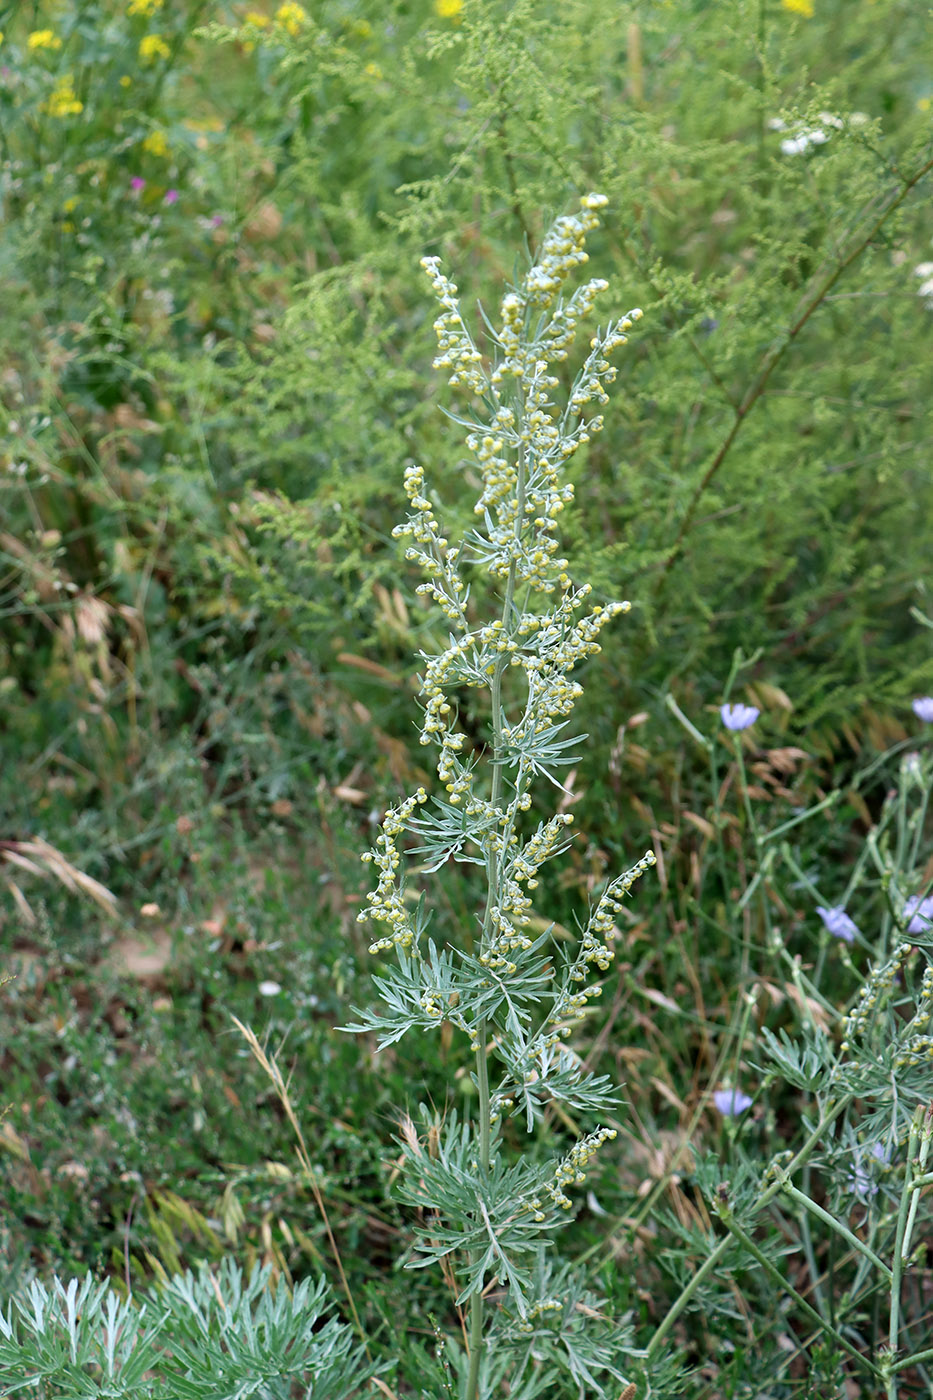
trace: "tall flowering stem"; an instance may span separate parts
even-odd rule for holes
[[[376,925],[370,952],[395,952],[397,964],[377,983],[386,1007],[363,1013],[359,1029],[376,1029],[382,1044],[450,1022],[467,1036],[476,1060],[477,1116],[474,1124],[447,1119],[432,1159],[408,1136],[402,1146],[413,1167],[402,1188],[405,1198],[442,1223],[416,1237],[412,1268],[455,1254],[471,1312],[465,1400],[488,1394],[507,1377],[516,1386],[531,1335],[578,1334],[580,1316],[565,1317],[552,1272],[539,1263],[595,1149],[615,1132],[597,1125],[556,1162],[504,1164],[499,1132],[503,1116],[518,1115],[530,1133],[552,1099],[586,1114],[602,1112],[617,1101],[609,1080],[588,1073],[567,1040],[601,989],[597,978],[612,962],[616,915],[633,882],[655,861],[651,851],[606,886],[570,951],[532,930],[534,894],[542,866],[569,846],[572,815],[559,813],[531,828],[532,786],[539,776],[554,782],[578,740],[563,733],[582,687],[572,674],[580,662],[598,652],[601,629],[631,605],[592,603],[590,585],[574,583],[559,549],[558,521],[575,494],[565,472],[568,461],[601,427],[607,387],[617,376],[609,356],[624,344],[639,309],[597,332],[564,404],[557,403],[555,366],[566,360],[579,323],[608,283],[594,278],[564,298],[566,279],[587,260],[584,244],[606,199],[593,193],[582,200],[579,214],[557,219],[524,281],[505,294],[487,361],[463,321],[456,288],[433,257],[422,259],[441,308],[435,324],[439,347],[434,363],[471,401],[460,423],[483,485],[475,507],[477,526],[455,544],[444,535],[420,465],[404,472],[411,515],[395,532],[426,576],[418,591],[431,597],[450,624],[446,650],[423,654],[421,744],[436,749],[437,795],[421,788],[387,811],[374,849],[364,856],[379,873],[359,920]],[[406,856],[419,859],[418,876],[453,860],[482,867],[486,886],[482,912],[457,946],[439,947],[428,935],[426,895],[416,896],[405,882]],[[470,689],[490,692],[489,743],[477,746],[459,726],[459,694]],[[470,593],[477,575],[486,573],[501,605],[492,621],[479,621]],[[504,1300],[490,1318],[483,1291],[493,1277],[507,1286]],[[589,1361],[619,1375],[602,1341]]]

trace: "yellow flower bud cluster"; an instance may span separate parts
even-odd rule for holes
[[[575,292],[566,306],[558,305],[549,323],[540,338],[547,348],[545,357],[549,363],[558,363],[566,360],[569,348],[575,336],[578,323],[590,313],[598,294],[608,289],[608,283],[603,279],[593,279]]]
[[[51,29],[34,30],[27,36],[27,47],[31,52],[43,49],[56,50],[62,48],[62,39]]]
[[[588,1000],[601,994],[599,985],[578,986],[585,982],[593,964],[601,972],[607,971],[614,957],[613,943],[616,936],[615,916],[621,911],[624,897],[640,877],[657,863],[654,851],[648,851],[638,862],[610,883],[602,894],[583,931],[577,955],[567,971],[564,989],[556,998],[545,1028],[544,1043],[554,1045],[559,1035],[566,1036],[572,1024],[584,1014]]]
[[[917,1002],[917,1014],[918,1018],[922,1017],[928,1020],[933,1018],[933,965],[928,965],[923,974]]]
[[[474,510],[486,519],[490,570],[498,578],[506,578],[514,566],[517,578],[530,584],[537,591],[550,592],[567,562],[555,557],[559,544],[554,535],[558,515],[573,498],[573,484],[558,480],[565,457],[559,432],[552,420],[556,414],[547,392],[558,382],[546,373],[546,361],[536,360],[525,380],[527,395],[521,428],[506,426],[499,412],[492,426],[495,434],[470,434],[466,445],[476,454],[483,479],[483,490]],[[522,491],[517,490],[518,470],[507,455],[510,451],[522,458]]]
[[[572,814],[558,814],[540,827],[521,848],[514,833],[509,839],[509,850],[502,858],[497,902],[490,909],[490,922],[493,932],[492,942],[479,956],[480,963],[491,970],[509,976],[516,974],[517,966],[510,956],[515,951],[526,951],[532,947],[532,941],[524,931],[530,921],[531,898],[521,889],[524,883],[529,890],[537,887],[537,872],[553,854],[573,819]]]
[[[927,1035],[918,1035],[907,1040],[894,1060],[894,1068],[899,1071],[910,1067],[916,1067],[933,1061],[933,1036]]]
[[[840,1047],[842,1051],[848,1050],[852,1039],[857,1036],[865,1036],[869,1031],[877,1013],[885,1003],[903,965],[912,950],[912,944],[904,942],[896,947],[888,961],[870,972],[860,992],[858,999],[846,1018],[843,1028],[843,1039]]]
[[[554,1320],[558,1321],[564,1311],[565,1305],[562,1299],[555,1298],[547,1298],[538,1301],[528,1309],[523,1319],[518,1319],[514,1327],[515,1332],[521,1335],[531,1335],[536,1329],[534,1323],[550,1314],[555,1314]]]
[[[581,198],[581,214],[559,218],[545,238],[540,260],[528,273],[523,284],[523,290],[527,303],[544,310],[552,305],[562,286],[574,268],[589,260],[584,248],[586,235],[600,224],[596,211],[608,204],[607,196],[599,194],[590,194]]]
[[[600,1147],[605,1141],[614,1139],[617,1135],[614,1129],[602,1127],[580,1139],[563,1159],[557,1165],[552,1181],[546,1185],[546,1189],[554,1204],[566,1210],[571,1208],[572,1202],[566,1194],[566,1186],[583,1184],[586,1179],[586,1168]]]
[[[481,396],[488,410],[483,421],[467,422],[467,445],[478,464],[483,486],[475,508],[486,526],[453,548],[443,534],[420,465],[407,466],[404,482],[412,513],[393,533],[408,540],[406,557],[420,565],[427,577],[419,590],[433,597],[454,629],[444,650],[423,656],[421,744],[435,746],[437,775],[446,792],[429,819],[415,816],[423,791],[389,811],[372,859],[378,864],[379,883],[359,917],[388,925],[372,951],[413,946],[418,922],[407,911],[399,875],[403,831],[423,836],[441,863],[447,858],[484,859],[492,879],[477,958],[491,985],[516,975],[534,942],[528,931],[539,870],[560,848],[572,817],[559,813],[524,840],[520,835],[520,817],[531,805],[530,778],[560,759],[559,720],[568,715],[583,689],[570,675],[580,661],[598,652],[601,628],[630,604],[592,604],[590,586],[574,587],[558,554],[558,518],[574,496],[564,471],[567,458],[602,419],[573,427],[580,410],[570,404],[561,417],[551,398],[559,382],[549,366],[565,357],[577,324],[607,284],[594,278],[564,304],[557,296],[570,271],[584,259],[583,242],[606,199],[587,195],[577,216],[556,222],[530,275],[503,299],[495,372],[489,378],[461,316],[456,285],[443,274],[436,257],[422,259],[439,299],[437,367],[448,370],[452,381]],[[568,1052],[561,1039],[601,988],[584,986],[592,964],[607,968],[616,902],[654,858],[651,854],[609,887],[585,930],[579,952],[550,1000],[548,1013],[528,1045],[517,1047],[512,1063],[520,1075],[542,1073]],[[460,687],[492,691],[497,771],[494,781],[458,726]],[[466,615],[465,563],[505,582],[502,618],[476,627]],[[573,390],[579,402],[596,393],[612,369],[604,356],[624,340],[630,320],[599,335]],[[451,1013],[442,995],[427,989],[420,1010],[431,1020],[455,1020],[476,1040],[475,1017]],[[537,591],[559,595],[548,612],[517,608],[518,588],[527,597]],[[504,679],[515,667],[525,682],[525,703],[509,720],[516,689]]]
[[[917,997],[915,1013],[911,1021],[904,1026],[904,1039],[899,1053],[894,1060],[895,1070],[901,1070],[910,1067],[917,1067],[933,1060],[933,1037],[928,1033],[921,1033],[923,1028],[929,1029],[933,1016],[933,965],[928,965],[924,971]]]
[[[482,358],[463,322],[456,294],[458,289],[440,270],[440,259],[435,256],[422,258],[421,265],[431,277],[433,287],[442,307],[442,314],[433,322],[440,352],[433,362],[433,367],[437,369],[452,370],[448,382],[452,385],[461,384],[480,395],[487,387],[486,375],[482,369]]]
[[[80,114],[83,110],[83,104],[76,94],[71,75],[61,77],[47,100],[43,105],[43,110],[53,117],[60,118]]]
[[[166,59],[170,57],[171,53],[170,47],[159,34],[150,34],[143,37],[139,45],[139,56],[145,62],[161,59]]]
[[[490,376],[482,366],[482,357],[462,320],[456,285],[441,272],[437,256],[422,259],[442,308],[435,324],[440,350],[434,367],[451,371],[449,383],[459,384],[496,405],[487,424],[475,424],[466,441],[479,464],[484,486],[474,510],[485,519],[487,530],[481,559],[494,577],[504,580],[511,576],[539,592],[550,592],[560,580],[568,561],[557,556],[557,516],[573,498],[573,485],[559,478],[566,461],[604,425],[600,415],[581,421],[582,409],[594,399],[606,402],[604,387],[617,373],[605,357],[626,340],[625,332],[642,313],[638,310],[594,339],[592,351],[574,385],[571,400],[562,414],[550,396],[559,383],[549,366],[565,360],[580,319],[590,312],[597,296],[609,284],[596,278],[577,290],[566,305],[560,301],[544,325],[540,314],[551,308],[570,272],[587,258],[583,247],[587,233],[598,225],[597,211],[607,203],[605,196],[590,193],[581,200],[581,213],[558,220],[545,238],[540,258],[520,285],[502,298],[500,328],[495,334],[497,361]],[[423,586],[447,609],[434,581]]]
[[[415,794],[387,812],[383,820],[381,833],[376,840],[376,849],[364,854],[362,858],[365,863],[374,863],[379,872],[378,888],[367,895],[369,906],[357,914],[357,922],[362,923],[370,920],[388,925],[391,933],[374,941],[370,948],[371,954],[398,946],[407,949],[413,944],[414,930],[405,902],[403,886],[398,877],[400,862],[397,839],[406,828],[408,820],[419,806],[428,800],[425,788],[419,788]]]
[[[464,585],[458,569],[461,549],[449,547],[448,540],[441,534],[430,499],[425,494],[424,472],[420,466],[412,465],[407,467],[404,476],[404,486],[414,513],[405,522],[393,529],[394,538],[410,537],[415,542],[406,549],[405,559],[417,562],[430,578],[415,591],[431,596],[450,620],[466,628],[461,596],[465,597]]]
[[[308,21],[308,14],[302,5],[291,0],[286,0],[286,3],[281,4],[275,12],[275,20],[290,36],[297,37]]]

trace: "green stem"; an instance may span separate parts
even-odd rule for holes
[[[910,1258],[912,1236],[921,1193],[918,1187],[918,1177],[914,1172],[912,1166],[909,1162],[907,1170],[911,1173],[911,1200],[902,1243],[902,1257],[905,1265]],[[922,1178],[925,1173],[933,1136],[933,1108],[928,1106],[923,1123],[919,1155],[916,1164],[917,1173]]]
[[[933,1360],[933,1348],[905,1357],[894,1363],[891,1369],[893,1373],[897,1373],[901,1371],[928,1361]]]
[[[896,1356],[900,1324],[900,1295],[904,1265],[903,1250],[910,1204],[912,1195],[914,1159],[923,1111],[919,1108],[910,1127],[906,1157],[905,1179],[898,1212],[895,1238],[890,1296],[888,1351],[891,1358]],[[896,1400],[897,1393],[896,1372],[892,1369],[888,1375],[886,1383],[886,1400]]]
[[[486,1023],[484,1018],[479,1024],[476,1054],[478,1095],[479,1099],[478,1111],[480,1136],[480,1167],[484,1175],[488,1171],[490,1162],[490,1100],[488,1066],[486,1046]],[[484,1301],[481,1283],[471,1300],[469,1356],[470,1363],[466,1394],[467,1400],[477,1400],[478,1394],[480,1367],[484,1346]]]
[[[805,1210],[828,1225],[834,1233],[844,1238],[851,1247],[863,1255],[890,1280],[893,1272],[866,1243],[859,1238],[841,1221],[837,1219],[789,1182],[782,1186],[782,1191]]]
[[[657,1353],[661,1343],[683,1311],[688,1305],[709,1273],[713,1270],[729,1247],[730,1237],[722,1239],[682,1292],[653,1335],[646,1350],[645,1356],[649,1363]]]
[[[656,1355],[662,1341],[690,1302],[705,1279],[718,1263],[728,1248],[730,1240],[726,1238],[721,1240],[690,1282],[681,1293],[651,1338],[645,1353],[649,1361]],[[784,1189],[791,1174],[808,1159],[810,1153],[818,1144],[826,1129],[852,1101],[853,1095],[848,1093],[824,1113],[808,1138],[781,1175],[763,1193],[758,1203],[760,1211]]]
[[[477,1028],[476,1069],[480,1147],[480,1170],[484,1176],[490,1168],[491,1140],[489,1071],[487,1051],[487,1023],[481,1018]],[[502,696],[502,676],[509,661],[506,653],[497,662],[490,682],[493,764],[490,801],[493,808],[497,808],[501,800],[503,781],[502,748],[503,713]],[[478,1400],[480,1371],[484,1347],[485,1307],[481,1282],[471,1300],[469,1358],[469,1370],[465,1400]],[[482,943],[484,950],[491,930],[491,913],[496,901],[499,881],[500,860],[491,844],[486,856],[487,896],[483,920]],[[509,570],[502,611],[503,629],[508,631],[514,604],[516,567],[514,559]],[[525,480],[525,457],[522,451],[518,464],[516,531],[521,532],[524,520]],[[509,837],[505,832],[501,838],[505,843]]]
[[[824,1332],[874,1376],[880,1380],[882,1372],[857,1350],[851,1343],[819,1314],[788,1281],[774,1264],[758,1247],[748,1234],[739,1227],[727,1212],[723,1211],[720,1216],[732,1236],[738,1240],[776,1285],[791,1296],[802,1311]]]

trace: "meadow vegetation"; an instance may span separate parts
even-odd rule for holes
[[[911,0],[319,0],[305,5],[194,0],[20,0],[0,6],[0,812],[0,1395],[147,1397],[539,1396],[921,1396],[933,1386],[930,1186],[933,1182],[933,600],[930,589],[933,92],[927,14]]]

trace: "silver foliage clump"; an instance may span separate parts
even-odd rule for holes
[[[630,606],[627,602],[593,603],[589,584],[573,582],[557,536],[560,515],[574,498],[566,464],[604,424],[600,412],[617,372],[610,359],[642,312],[635,310],[597,332],[564,403],[558,404],[556,366],[566,360],[577,329],[608,283],[594,278],[564,298],[567,277],[587,260],[584,243],[607,199],[593,193],[582,199],[579,213],[555,221],[530,272],[502,300],[497,330],[487,322],[493,353],[487,362],[464,323],[456,290],[435,257],[422,259],[439,302],[437,367],[471,398],[471,410],[456,416],[481,479],[476,528],[454,543],[444,533],[421,466],[411,465],[404,476],[412,513],[395,531],[426,576],[419,589],[437,604],[450,625],[446,650],[423,654],[421,744],[436,749],[437,794],[421,788],[387,811],[374,849],[362,858],[374,864],[379,879],[358,919],[376,926],[370,952],[396,952],[395,964],[376,981],[383,1005],[361,1013],[356,1030],[375,1030],[381,1046],[449,1022],[465,1034],[476,1057],[476,1120],[438,1125],[429,1154],[414,1131],[402,1136],[408,1165],[402,1192],[432,1222],[418,1234],[409,1264],[414,1268],[456,1255],[460,1303],[471,1302],[471,1324],[464,1392],[468,1400],[490,1391],[506,1350],[514,1354],[510,1383],[517,1395],[531,1333],[562,1326],[563,1304],[543,1284],[552,1275],[541,1261],[595,1151],[615,1130],[596,1125],[557,1162],[507,1164],[497,1134],[503,1116],[521,1114],[530,1133],[552,1100],[582,1114],[606,1112],[617,1100],[610,1080],[587,1071],[568,1042],[612,960],[616,917],[633,883],[655,862],[651,851],[606,886],[570,948],[539,932],[532,906],[542,866],[568,848],[573,817],[560,811],[528,830],[533,781],[543,776],[560,789],[558,774],[584,736],[567,736],[568,718],[583,689],[573,671],[598,650],[601,629]],[[421,876],[453,861],[477,864],[486,874],[483,911],[457,946],[440,947],[430,936],[427,898],[406,884],[406,866],[414,858]],[[576,1380],[595,1385],[588,1363],[619,1377],[602,1341],[565,1329],[559,1352]],[[489,691],[490,734],[483,750],[475,749],[459,724],[458,692]],[[484,573],[497,600],[492,620],[476,620],[469,582]],[[493,1278],[507,1285],[507,1301],[487,1338],[483,1292]]]

